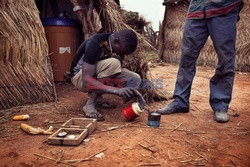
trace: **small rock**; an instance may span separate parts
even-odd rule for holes
[[[94,156],[97,158],[102,158],[106,155],[102,152],[100,153]]]
[[[47,119],[43,122],[46,123],[50,122],[49,121],[49,119]]]
[[[87,138],[83,140],[85,143],[90,141],[90,138]]]

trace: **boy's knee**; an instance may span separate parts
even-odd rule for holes
[[[115,75],[116,74],[121,72],[121,64],[119,60],[115,58],[110,58],[108,59],[103,60],[99,62],[98,61],[97,68],[97,78],[103,78]]]
[[[141,83],[141,79],[140,75],[134,72],[132,73],[131,73],[129,77],[126,79],[128,79],[127,82],[127,86],[129,86],[137,88],[139,87]]]
[[[141,78],[139,74],[135,73],[133,74],[133,78],[134,78],[139,82],[141,82]]]

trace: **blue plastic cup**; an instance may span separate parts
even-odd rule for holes
[[[147,125],[150,126],[155,127],[159,127],[160,125],[161,114],[154,112],[152,112],[148,114],[148,120]]]

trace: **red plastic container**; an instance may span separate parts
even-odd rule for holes
[[[138,103],[136,102],[134,103],[133,103],[130,105],[124,108],[122,111],[124,118],[128,121],[132,121],[142,113],[142,110],[140,108]]]

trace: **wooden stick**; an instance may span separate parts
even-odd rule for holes
[[[148,148],[155,146],[155,144],[151,144],[153,145],[148,146]]]
[[[183,123],[180,124],[174,128],[171,132],[172,132],[178,129],[182,124]]]
[[[237,124],[238,127],[240,125],[242,121],[238,121],[240,122],[238,123]]]
[[[235,167],[239,167],[238,166],[232,159],[231,161]]]
[[[130,126],[127,127],[133,127],[144,128],[148,128],[149,129],[153,127],[147,126],[134,125],[130,125]],[[157,129],[164,129],[169,130],[173,130],[173,129],[165,127],[157,127]],[[190,131],[183,129],[177,129],[175,130],[188,132]]]
[[[153,153],[157,152],[144,145],[140,143],[137,144],[139,145],[143,148],[147,150],[152,152]]]
[[[203,138],[213,140],[219,140],[219,139],[206,136],[202,136],[198,134],[192,134],[192,135]]]
[[[186,152],[184,154],[188,155],[189,156],[193,157],[194,156]]]
[[[207,161],[209,161],[207,158],[200,154],[196,152],[195,152],[197,155],[201,157]]]
[[[110,127],[107,129],[99,131],[100,132],[105,132],[115,130],[121,128],[118,126],[113,126],[115,127]]]
[[[191,160],[187,160],[179,161],[182,163],[188,163],[189,162],[196,161],[196,159],[189,159]]]
[[[124,125],[110,127],[106,129],[99,131],[99,133],[104,132],[110,131],[123,128],[133,126],[131,125],[139,122],[141,121],[139,120],[135,121],[130,123],[128,123]]]
[[[139,164],[139,166],[161,166],[161,164],[159,163],[147,163],[143,164]]]
[[[246,135],[249,133],[250,133],[250,131],[245,131],[247,132],[239,132],[245,136]]]
[[[168,153],[169,159],[172,159],[170,154],[170,150],[168,150]]]
[[[177,160],[183,158],[183,156],[179,157],[173,158],[170,160]]]
[[[193,105],[198,111],[202,112],[201,111],[195,104],[191,103],[189,104]]]
[[[107,149],[108,148],[104,149],[96,153],[91,155],[86,158],[82,159],[78,159],[68,160],[64,160],[64,162],[73,163],[77,163],[85,161],[88,161],[93,157],[98,154],[107,150]]]
[[[193,145],[191,142],[185,139],[184,139],[188,144]]]
[[[103,152],[107,150],[107,148],[106,148],[102,150],[94,154],[93,154],[86,158],[86,159],[90,159],[98,154]]]
[[[57,163],[59,163],[62,159],[64,153],[63,149],[61,153],[61,154],[56,162]]]
[[[34,153],[33,155],[43,158],[54,161],[56,162],[57,160],[49,157],[38,154]],[[61,161],[57,162],[60,163],[71,166],[75,167],[75,165],[70,164],[66,162]]]
[[[64,123],[64,121],[51,122],[50,121],[47,123],[52,124],[57,124]]]
[[[207,134],[207,132],[186,132],[186,134]]]

